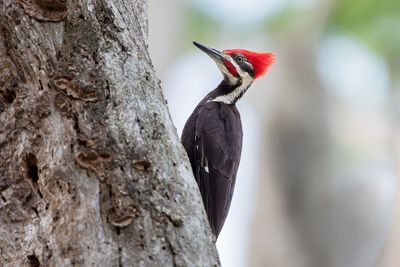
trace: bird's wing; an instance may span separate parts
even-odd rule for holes
[[[195,126],[194,155],[194,173],[202,195],[204,204],[209,218],[210,224],[215,235],[218,236],[221,229],[227,216],[231,201],[240,157],[242,142],[242,131],[239,113],[237,112],[236,108],[228,107],[224,104],[213,102],[209,102],[199,111]]]

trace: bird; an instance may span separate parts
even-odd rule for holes
[[[228,214],[234,190],[236,178],[241,156],[243,134],[240,115],[236,103],[250,87],[254,81],[264,75],[268,69],[275,61],[275,55],[271,53],[261,53],[240,49],[230,49],[221,51],[193,41],[194,45],[213,59],[223,75],[223,79],[217,87],[205,96],[195,108],[185,124],[180,138],[186,151],[197,183],[212,232],[217,239]]]

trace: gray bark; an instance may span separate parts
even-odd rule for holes
[[[219,261],[197,188],[185,153],[170,118],[160,86],[149,57],[146,44],[147,26],[146,1],[82,0],[0,0],[0,266],[217,266]]]

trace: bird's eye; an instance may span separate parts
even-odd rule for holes
[[[244,60],[242,56],[237,56],[236,59],[237,62],[242,62]]]

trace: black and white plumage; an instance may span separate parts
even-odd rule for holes
[[[272,54],[250,52],[245,50],[227,50],[220,52],[216,50],[194,42],[196,46],[206,53],[216,62],[224,77],[223,81],[198,104],[186,123],[182,133],[182,141],[187,153],[200,191],[211,228],[217,238],[227,217],[232,198],[241,155],[243,133],[240,116],[235,104],[247,90],[255,79],[265,71],[267,64],[261,65],[260,57],[272,56]],[[263,70],[259,69],[264,66]]]
[[[236,175],[240,160],[242,144],[242,129],[240,115],[234,104],[229,105],[221,102],[209,101],[206,100],[199,104],[187,122],[183,131],[182,138],[182,142],[188,154],[195,178],[200,190],[208,217],[213,232],[217,237],[223,225],[229,209],[235,183]]]

